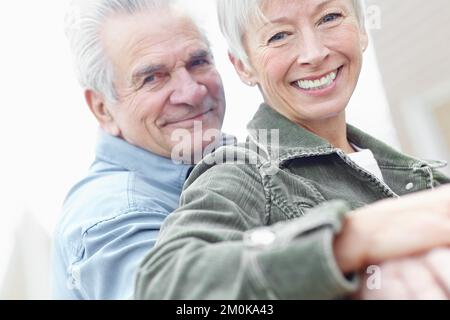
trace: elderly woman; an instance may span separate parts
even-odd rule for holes
[[[359,1],[345,0],[223,0],[218,3],[219,18],[222,30],[229,44],[231,60],[243,82],[261,89],[264,102],[249,125],[250,135],[245,145],[224,148],[207,158],[194,169],[183,191],[180,208],[169,217],[163,229],[157,246],[144,261],[139,271],[136,298],[243,299],[261,299],[342,298],[357,292],[360,275],[368,266],[425,253],[435,248],[450,246],[450,189],[446,187],[413,195],[407,194],[436,187],[450,180],[435,170],[439,163],[422,161],[402,154],[354,127],[346,125],[345,110],[357,83],[362,64],[362,56],[368,42]],[[272,133],[267,139],[260,136],[265,132]],[[238,163],[228,156],[233,151]],[[225,151],[228,161],[221,161]]]

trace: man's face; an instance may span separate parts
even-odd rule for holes
[[[201,121],[202,132],[211,129],[220,130],[225,112],[225,100],[221,79],[215,67],[208,45],[203,39],[197,28],[190,19],[173,12],[159,10],[154,12],[135,15],[119,15],[108,18],[102,33],[103,44],[109,60],[113,65],[115,86],[118,96],[118,102],[107,107],[117,129],[118,135],[130,143],[165,157],[170,157],[172,150],[181,140],[190,141],[195,136],[201,136],[199,125]],[[201,146],[205,148],[211,141],[204,141]],[[180,132],[185,135],[180,140]]]

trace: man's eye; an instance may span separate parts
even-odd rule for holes
[[[288,33],[286,32],[280,32],[276,34],[270,38],[268,42],[269,44],[273,42],[279,41],[285,39],[288,35]]]
[[[320,23],[327,23],[332,22],[342,17],[342,14],[336,13],[331,13],[333,14],[328,14],[321,19]]]
[[[151,75],[147,77],[146,77],[143,82],[145,84],[154,82],[156,80],[156,76],[155,75]]]

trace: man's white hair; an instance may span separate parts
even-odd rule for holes
[[[271,0],[217,0],[217,10],[220,28],[228,44],[230,53],[249,67],[248,57],[245,50],[243,37],[249,25],[255,21],[266,21],[261,9],[262,4],[266,1],[273,1]],[[365,29],[364,8],[364,0],[352,0],[360,23],[361,27]]]
[[[107,58],[100,37],[102,27],[106,19],[116,14],[129,14],[131,15],[153,10],[170,8],[175,2],[171,0],[74,0],[72,4],[71,8],[66,17],[66,34],[74,57],[77,74],[79,81],[83,88],[87,89],[91,89],[101,93],[110,101],[115,101],[118,99],[114,84],[114,72],[112,64]]]

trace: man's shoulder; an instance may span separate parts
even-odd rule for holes
[[[153,185],[150,180],[132,171],[115,169],[108,171],[92,172],[86,177],[77,183],[69,192],[64,203],[59,222],[55,231],[56,235],[75,242],[79,241],[86,231],[95,226],[127,214],[144,214],[148,213],[165,215],[169,213],[173,210],[172,206],[178,202],[164,195],[163,189],[160,193],[157,192],[158,186]]]

